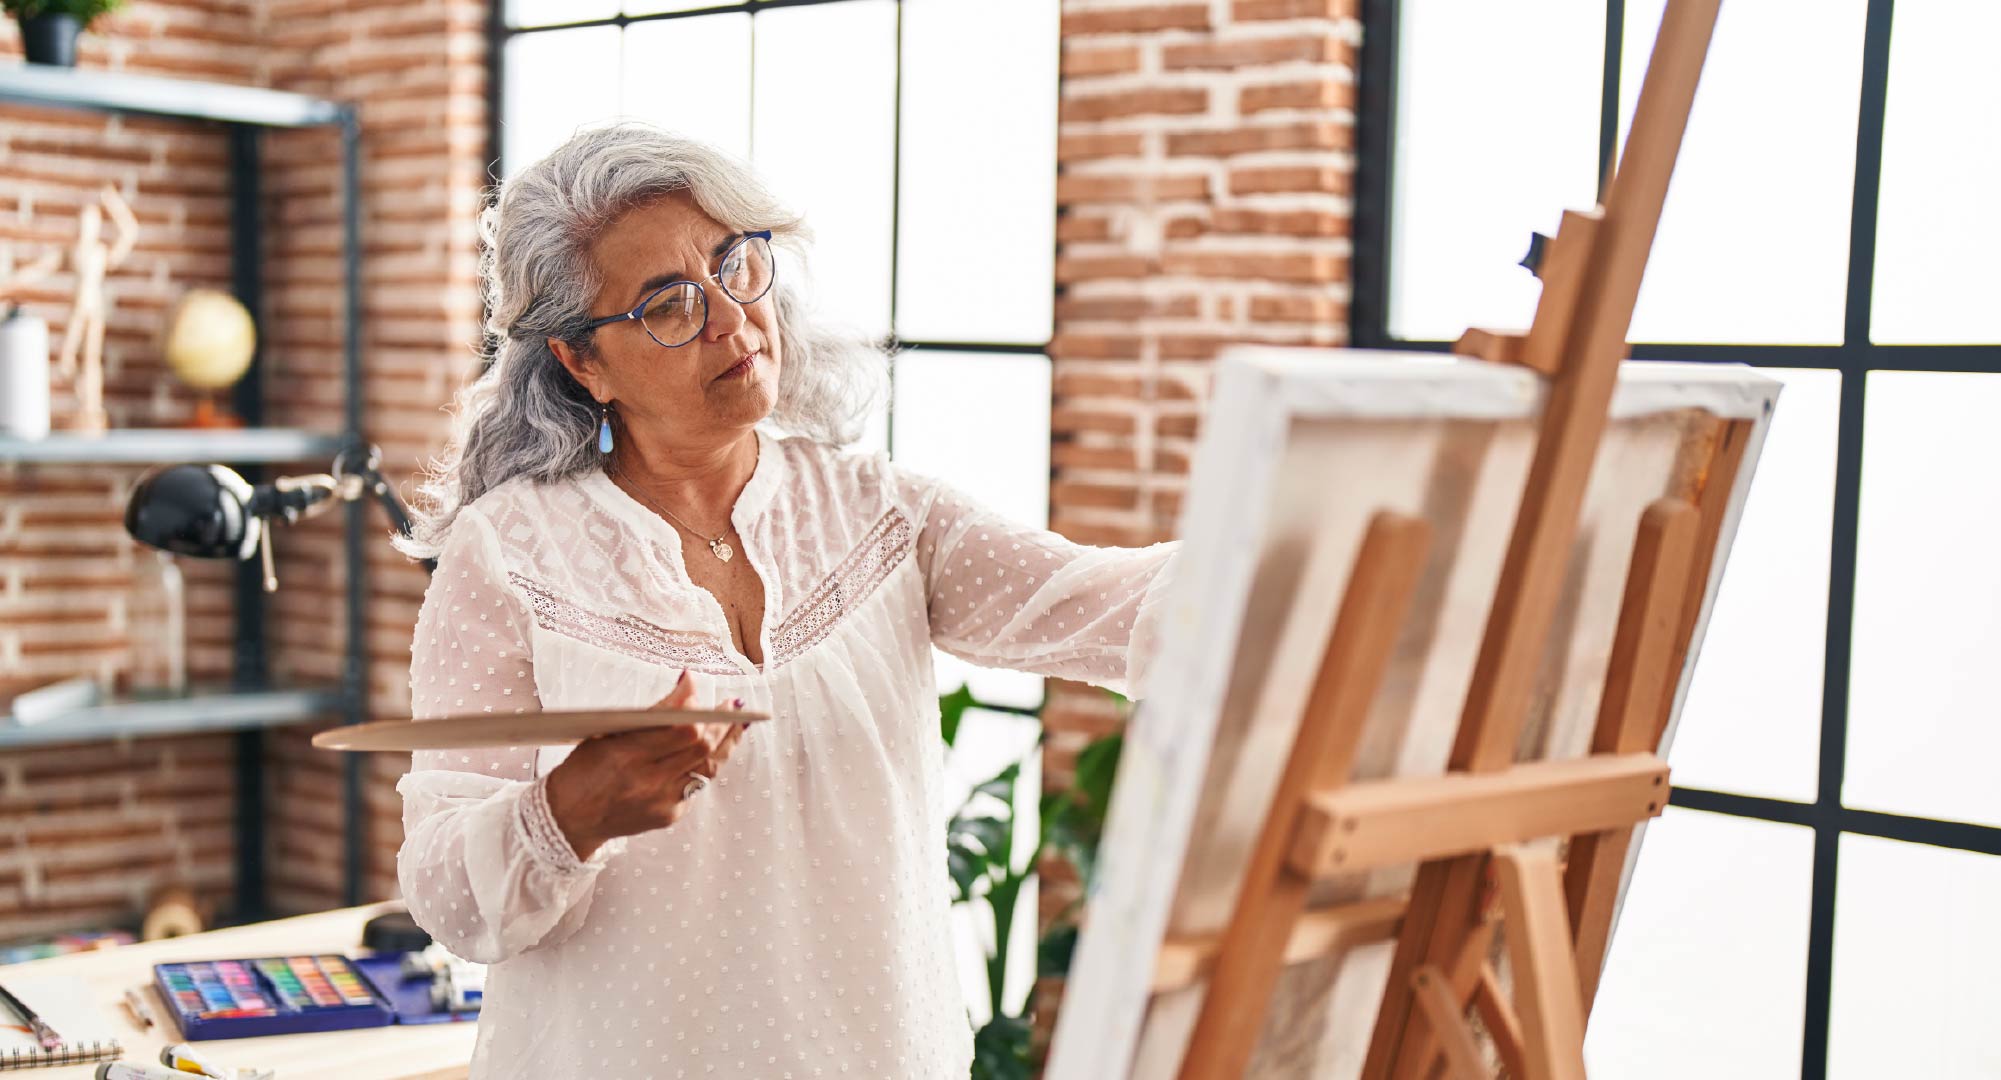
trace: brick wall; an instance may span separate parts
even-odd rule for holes
[[[1094,543],[1143,544],[1171,537],[1186,482],[1210,363],[1227,342],[1336,345],[1346,341],[1356,58],[1360,34],[1356,0],[1222,0],[1136,4],[1128,0],[1067,0],[1063,3],[1054,362],[1052,525],[1073,538]],[[1056,683],[1046,715],[1045,787],[1058,790],[1069,784],[1077,750],[1122,722],[1118,710],[1102,694]],[[1061,867],[1047,867],[1040,904],[1045,922],[1077,900],[1078,885]],[[1054,983],[1038,986],[1039,1026],[1046,1035],[1060,992]]]
[[[79,212],[105,182],[116,186],[139,218],[140,238],[132,257],[107,283],[113,306],[106,339],[106,408],[115,426],[163,426],[185,422],[194,401],[164,370],[155,344],[160,320],[183,289],[198,285],[227,289],[230,275],[226,148],[222,135],[170,122],[8,107],[0,112],[0,273],[73,239]],[[127,918],[157,885],[190,884],[207,900],[223,900],[233,887],[232,740],[226,735],[117,744],[66,745],[0,755],[0,939]],[[141,663],[140,646],[159,630],[136,603],[150,559],[123,535],[122,510],[137,468],[0,465],[0,678],[43,680],[84,673],[124,684]],[[241,0],[178,0],[138,4],[101,22],[82,42],[81,65],[249,84],[257,81],[252,5]],[[227,678],[233,628],[227,567],[185,564],[190,677]],[[60,335],[72,281],[66,269],[20,298]],[[53,389],[54,423],[63,427],[75,412],[70,386],[59,379]],[[0,55],[19,56],[18,32],[10,18],[0,23]]]
[[[359,103],[362,127],[364,432],[383,451],[383,466],[408,494],[411,478],[442,446],[447,421],[440,408],[474,369],[481,309],[476,286],[476,218],[485,176],[485,3],[480,0],[260,0],[260,32],[273,58],[266,68],[268,86]],[[287,378],[267,396],[279,421],[304,425],[337,423],[341,392],[340,196],[337,145],[330,132],[274,143],[267,155],[272,248],[266,298],[286,360]],[[306,731],[274,733],[269,762],[282,816],[272,829],[272,901],[284,911],[324,907],[340,901],[344,870],[342,847],[327,840],[340,826],[340,759],[306,746]],[[272,624],[281,641],[275,675],[335,679],[348,632],[342,619],[345,580],[341,524],[330,515],[287,533]],[[368,625],[371,710],[381,716],[408,714],[408,649],[428,575],[387,545],[387,520],[371,508]],[[394,852],[400,843],[400,800],[392,789],[408,758],[377,754],[367,759],[370,848],[367,896],[394,895]]]
[[[81,66],[261,85],[360,101],[363,127],[365,368],[367,431],[394,477],[407,479],[441,443],[445,418],[436,409],[471,368],[477,332],[473,221],[484,173],[484,4],[475,0],[141,0],[85,35]],[[142,234],[132,261],[111,277],[106,397],[113,426],[172,426],[186,421],[194,401],[161,366],[155,337],[165,309],[189,286],[229,286],[228,179],[224,135],[181,123],[0,107],[0,275],[72,236],[80,206],[106,181],[116,184],[140,218]],[[128,918],[160,884],[189,884],[220,905],[233,889],[233,740],[215,736],[119,744],[91,743],[0,755],[0,939]],[[141,617],[137,586],[151,558],[122,535],[121,511],[138,468],[0,466],[0,681],[84,674],[124,681],[154,629]],[[263,176],[266,250],[263,333],[269,422],[330,429],[340,424],[342,351],[338,142],[327,132],[267,135]],[[267,740],[271,898],[284,911],[327,906],[341,897],[339,760],[306,747],[305,732],[282,731]],[[274,678],[335,680],[345,642],[341,535],[335,514],[276,535],[281,582],[269,614]],[[371,706],[382,715],[406,710],[409,639],[425,574],[378,541],[369,547]],[[190,666],[194,677],[227,677],[233,631],[227,566],[186,560]],[[370,760],[371,896],[391,893],[399,829],[393,783],[402,761]],[[60,335],[70,281],[64,273],[24,298]],[[0,56],[18,56],[18,35],[10,19],[0,23]],[[57,384],[55,426],[64,426],[74,408]]]

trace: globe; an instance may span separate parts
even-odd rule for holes
[[[193,289],[182,296],[168,315],[162,342],[166,363],[189,386],[210,390],[229,386],[242,377],[253,359],[257,332],[251,314],[235,297],[214,289]]]

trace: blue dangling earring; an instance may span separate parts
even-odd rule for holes
[[[597,441],[598,449],[601,454],[611,454],[613,447],[613,436],[608,414],[608,403],[601,403],[601,417]]]

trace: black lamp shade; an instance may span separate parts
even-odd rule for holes
[[[237,472],[220,465],[183,464],[157,469],[141,478],[132,495],[125,514],[125,528],[138,541],[172,553],[205,558],[247,560],[256,549],[263,522],[246,511],[253,489]]]

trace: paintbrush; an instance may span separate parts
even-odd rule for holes
[[[62,1039],[50,1025],[37,1013],[4,987],[0,985],[0,1002],[4,1004],[28,1024],[33,1034],[44,1050],[58,1050],[63,1044]]]

